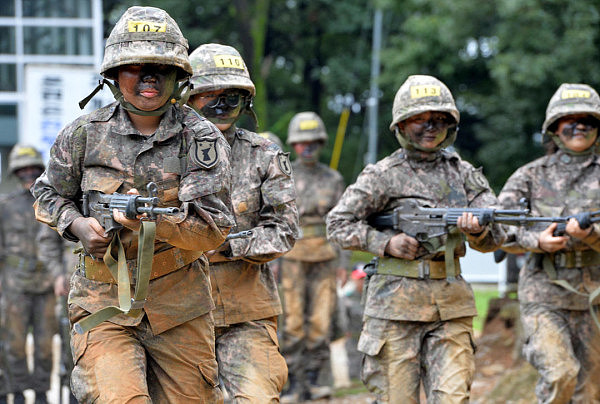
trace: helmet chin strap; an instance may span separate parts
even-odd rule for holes
[[[175,82],[174,89],[168,102],[167,102],[157,109],[150,111],[141,110],[125,100],[123,95],[119,88],[106,79],[102,79],[92,93],[79,102],[80,109],[83,109],[92,98],[103,88],[104,84],[108,86],[114,97],[125,110],[138,115],[147,116],[159,116],[169,109],[173,104],[177,103],[181,106],[188,102],[190,94],[190,83],[188,79],[180,83]],[[167,76],[167,80],[172,79],[171,75],[176,75],[177,71],[173,71]]]

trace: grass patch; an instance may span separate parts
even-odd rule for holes
[[[364,384],[358,379],[354,379],[350,382],[353,384],[349,387],[336,389],[333,395],[335,397],[342,397],[346,396],[359,394],[368,392],[368,390]]]
[[[484,322],[487,315],[490,300],[499,297],[498,287],[494,284],[488,285],[480,285],[474,284],[472,286],[474,293],[476,306],[478,314],[473,321],[473,327],[476,332],[480,332],[483,331]]]

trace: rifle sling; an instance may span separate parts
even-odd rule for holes
[[[542,263],[542,267],[549,277],[551,282],[575,294],[588,298],[588,302],[589,310],[596,326],[600,331],[600,325],[599,312],[594,303],[600,295],[600,287],[588,294],[575,289],[567,280],[558,279],[555,263],[564,268],[576,268],[594,265],[600,265],[600,254],[592,250],[586,250],[584,251],[577,251],[564,253],[550,254],[549,253],[543,254]]]
[[[449,282],[454,282],[459,273],[455,264],[455,257],[454,253],[455,249],[462,241],[462,236],[458,229],[459,228],[452,228],[448,233],[446,242],[444,255],[446,268],[446,277]]]
[[[138,264],[136,270],[136,281],[134,294],[131,298],[129,273],[126,261],[124,249],[118,231],[114,236],[103,258],[112,275],[118,282],[118,294],[119,306],[110,306],[103,308],[74,324],[75,331],[81,334],[119,314],[125,314],[132,317],[139,315],[146,300],[149,284],[154,252],[154,244],[156,228],[156,222],[144,220],[141,224],[138,239]],[[117,248],[118,259],[116,261],[111,254],[113,247]]]

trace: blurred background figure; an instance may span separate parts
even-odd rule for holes
[[[293,117],[289,124],[287,143],[293,147],[297,158],[292,164],[298,209],[302,234],[292,250],[283,257],[281,267],[281,281],[284,299],[284,325],[282,349],[289,368],[289,386],[282,398],[282,402],[294,402],[300,399],[317,399],[331,395],[332,387],[319,384],[320,372],[330,358],[329,344],[331,339],[331,327],[337,300],[336,287],[336,271],[344,266],[345,254],[340,258],[340,250],[326,240],[325,216],[337,202],[344,189],[343,178],[338,172],[319,162],[319,154],[328,138],[324,123],[315,112],[300,112]]]
[[[70,389],[70,378],[74,365],[70,345],[70,325],[68,315],[68,296],[71,276],[76,269],[78,262],[78,254],[81,250],[81,244],[72,242],[63,238],[54,230],[48,226],[42,226],[38,235],[38,259],[44,263],[51,273],[56,275],[54,282],[54,295],[56,296],[55,313],[57,320],[58,332],[61,340],[61,344],[58,374],[60,380],[59,403],[61,403],[63,389],[67,388],[69,392],[68,404],[77,404],[76,400]]]
[[[31,389],[35,391],[36,403],[46,403],[46,393],[50,388],[50,374],[52,367],[52,339],[57,330],[57,324],[54,310],[55,300],[53,286],[58,274],[52,273],[51,268],[38,259],[38,234],[45,225],[36,221],[32,207],[34,199],[29,190],[34,181],[44,171],[44,164],[40,152],[31,146],[17,144],[11,151],[9,158],[9,171],[18,178],[21,185],[20,189],[2,197],[0,201],[0,266],[2,270],[2,317],[5,334],[4,339],[8,369],[9,392],[14,394],[14,404],[25,403],[24,390]],[[34,348],[34,359],[33,374],[28,371],[26,351],[26,338],[30,328],[33,334]]]

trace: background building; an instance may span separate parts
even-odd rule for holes
[[[28,89],[26,77],[27,66],[54,65],[62,65],[87,67],[92,71],[99,71],[103,49],[102,0],[0,0],[0,171],[1,175],[0,192],[5,191],[10,184],[6,176],[7,155],[13,145],[19,141],[32,140],[24,132],[28,118],[32,118],[27,109],[32,102],[61,98],[68,90],[68,84],[72,88],[84,86],[89,89],[93,83],[63,83],[59,86],[55,85]],[[46,107],[47,116],[51,117],[55,111]],[[28,102],[27,98],[37,91],[38,96]],[[75,116],[79,113],[77,104],[72,106]]]

